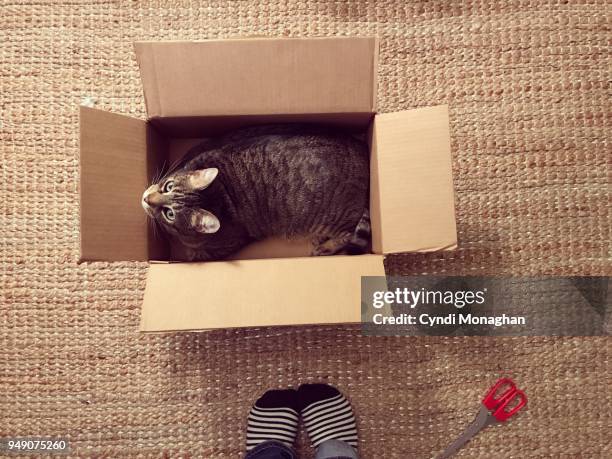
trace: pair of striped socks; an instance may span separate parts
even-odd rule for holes
[[[315,448],[325,441],[333,439],[343,441],[356,449],[358,440],[355,419],[349,401],[335,388],[325,384],[304,384],[299,387],[297,391],[293,389],[268,391],[256,401],[248,416],[246,441],[247,451],[266,441],[276,441],[292,447],[297,435],[299,419],[302,418],[309,438]]]

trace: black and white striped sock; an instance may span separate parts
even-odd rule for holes
[[[349,401],[335,388],[325,384],[306,384],[299,387],[298,392],[298,401],[301,415],[309,437],[314,447],[317,447],[326,440],[334,439],[344,441],[356,449],[358,440],[355,419]]]
[[[246,446],[247,452],[259,444],[266,441],[276,441],[291,447],[295,441],[297,433],[298,419],[299,421],[297,406],[297,391],[291,389],[287,390],[272,390],[265,393],[257,400],[249,412],[247,424]]]

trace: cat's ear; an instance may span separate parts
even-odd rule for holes
[[[218,168],[207,168],[194,171],[189,173],[188,178],[189,183],[192,189],[198,190],[202,190],[208,187],[214,180],[218,174]]]
[[[192,226],[197,232],[207,234],[212,233],[216,233],[220,228],[220,223],[217,217],[212,213],[202,209],[194,211],[191,215],[190,221]]]

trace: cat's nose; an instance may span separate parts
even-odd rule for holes
[[[144,202],[149,205],[152,206],[156,206],[160,204],[161,202],[161,193],[152,192],[151,193],[147,193],[143,198]]]

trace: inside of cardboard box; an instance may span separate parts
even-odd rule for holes
[[[147,171],[150,184],[160,172],[179,161],[190,148],[207,138],[214,137],[244,126],[274,123],[316,123],[330,125],[363,138],[371,148],[371,131],[370,127],[374,113],[351,113],[333,114],[242,116],[219,116],[172,118],[158,118],[150,119],[147,125]],[[288,240],[281,238],[271,238],[248,245],[230,258],[235,260],[248,259],[302,257],[310,255],[311,244],[308,239],[298,239]],[[148,232],[149,259],[159,261],[173,261],[177,259],[176,253],[180,253],[180,247],[153,230],[150,224]]]

